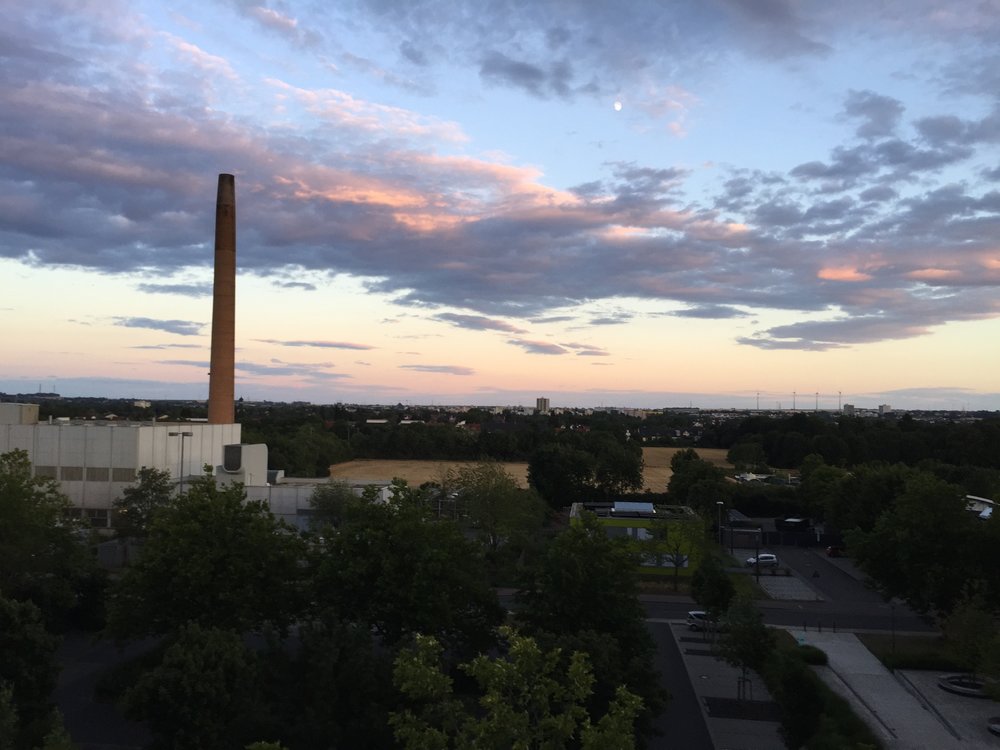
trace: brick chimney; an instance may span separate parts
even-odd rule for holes
[[[235,316],[236,241],[235,232],[235,177],[230,174],[219,174],[216,210],[213,305],[208,413],[208,424],[231,424],[235,422],[234,402]]]

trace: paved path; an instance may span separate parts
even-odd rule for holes
[[[747,694],[751,706],[736,706],[739,671],[710,654],[711,644],[701,633],[689,631],[685,623],[675,621],[670,624],[670,629],[678,645],[691,686],[695,693],[716,750],[785,750],[785,745],[780,736],[776,712],[777,707],[760,678],[752,673],[751,689]],[[757,714],[756,718],[738,717],[739,709],[747,709],[747,714]],[[766,719],[768,713],[775,714]]]
[[[997,747],[959,739],[954,731],[930,705],[908,690],[905,683],[889,672],[853,633],[839,633],[793,630],[792,634],[801,642],[815,645],[828,655],[829,666],[817,668],[819,674],[830,687],[850,702],[856,713],[875,730],[888,750],[969,750],[973,747]],[[930,698],[936,702],[941,696],[934,695]]]

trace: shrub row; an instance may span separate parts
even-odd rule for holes
[[[779,641],[760,675],[778,704],[781,716],[783,738],[789,748],[804,748],[808,750],[864,750],[881,748],[880,742],[870,729],[852,710],[847,702],[831,691],[808,664],[826,664],[826,655],[821,649],[810,646],[789,645]]]

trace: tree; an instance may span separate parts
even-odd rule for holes
[[[728,609],[735,594],[735,589],[720,560],[716,555],[706,554],[692,575],[691,588],[692,598],[705,609],[711,619],[717,621]]]
[[[61,630],[70,624],[91,625],[86,615],[101,606],[104,576],[83,540],[87,529],[65,515],[71,506],[55,480],[32,476],[31,464],[25,451],[18,450],[0,455],[0,594],[16,600],[31,601],[37,605],[50,629]]]
[[[142,675],[134,686],[125,693],[123,700],[126,716],[148,723],[155,739],[154,746],[166,750],[221,750],[244,747],[247,741],[236,728],[255,714],[256,662],[236,632],[190,624],[179,627],[174,643],[165,651],[161,664]]]
[[[558,443],[549,443],[536,450],[529,459],[528,472],[529,483],[546,501],[552,508],[559,509],[574,502],[586,500],[592,493],[592,484],[595,468],[595,459],[591,454],[583,450]]]
[[[583,518],[553,540],[542,559],[528,572],[517,596],[521,606],[517,616],[525,625],[526,632],[549,648],[562,647],[564,654],[582,649],[592,657],[596,680],[593,697],[590,703],[592,713],[605,711],[612,700],[617,686],[622,685],[642,698],[644,705],[638,720],[641,732],[649,731],[651,718],[657,715],[666,701],[652,662],[655,646],[645,624],[645,613],[637,596],[636,580],[639,557],[621,540],[611,540],[593,514],[584,514]]]
[[[325,541],[314,562],[313,599],[319,608],[330,608],[344,618],[373,627],[387,644],[394,644],[416,632],[435,635],[452,648],[475,648],[489,646],[491,630],[503,616],[494,591],[489,587],[481,554],[451,521],[430,518],[422,503],[390,503],[386,505],[368,504]]]
[[[978,531],[972,525],[978,521],[965,511],[965,499],[957,488],[923,472],[910,472],[894,505],[884,509],[869,533],[858,529],[848,533],[846,541],[861,568],[874,580],[885,596],[903,598],[918,611],[949,612],[968,581],[974,580],[977,567],[962,551]]]
[[[750,597],[743,595],[735,598],[729,606],[724,619],[725,627],[717,645],[720,656],[729,664],[740,669],[741,673],[738,693],[741,699],[745,697],[745,687],[748,682],[748,671],[753,670],[759,672],[765,665],[774,648],[773,636],[763,622],[761,614]]]
[[[46,631],[41,612],[33,603],[16,601],[0,596],[0,704],[0,740],[7,736],[17,739],[8,746],[31,748],[39,744],[53,727],[54,715],[50,697],[55,686],[58,669],[55,654],[60,640]]]
[[[173,485],[170,472],[153,468],[144,467],[139,470],[136,483],[124,489],[121,497],[113,503],[117,512],[114,525],[122,537],[145,537],[148,532],[148,526],[155,512],[170,503],[173,492]]]
[[[154,515],[140,561],[128,569],[114,591],[111,606],[109,628],[118,638],[169,632],[187,623],[242,632],[258,630],[268,624],[283,630],[301,615],[304,544],[288,526],[274,517],[264,503],[246,501],[242,485],[218,486],[210,475],[194,481],[186,493],[177,497]]]
[[[767,457],[762,444],[760,436],[751,436],[743,439],[731,447],[727,453],[727,461],[735,466],[736,470],[740,472],[748,471],[753,472],[767,471]]]
[[[477,683],[476,706],[454,696],[452,679],[441,668],[442,647],[432,638],[419,635],[413,648],[402,652],[396,661],[394,681],[410,705],[390,718],[398,742],[408,750],[423,750],[472,747],[497,750],[512,748],[557,750],[578,745],[586,750],[627,750],[636,746],[632,726],[641,707],[641,698],[620,687],[607,713],[595,721],[585,707],[594,679],[585,653],[573,652],[566,665],[558,650],[544,652],[535,640],[505,627],[499,631],[507,647],[500,657],[481,655],[459,667]]]
[[[505,560],[512,561],[530,547],[540,532],[546,513],[546,506],[535,491],[521,489],[514,478],[500,464],[493,462],[481,462],[472,466],[450,470],[444,479],[442,492],[455,494],[460,505],[462,515],[481,544],[494,577]]]
[[[678,520],[671,522],[664,521],[655,523],[648,529],[649,537],[641,543],[643,557],[647,560],[652,559],[657,566],[668,561],[673,569],[673,585],[676,592],[679,588],[680,570],[690,564],[692,557],[705,553],[705,529],[699,518],[693,518],[689,520]]]
[[[715,503],[728,495],[724,472],[709,462],[701,459],[693,449],[685,449],[674,454],[671,460],[671,473],[667,490],[671,502],[682,505],[689,505],[705,518],[710,518],[715,509]]]
[[[945,620],[943,630],[948,649],[960,664],[974,677],[985,661],[991,645],[991,637],[996,631],[995,614],[989,610],[981,593],[973,589],[966,589],[958,604]]]
[[[335,528],[340,525],[364,502],[345,482],[332,480],[326,483],[317,485],[312,492],[309,502],[314,514],[310,520],[310,529],[317,530],[325,526],[330,526]]]
[[[257,735],[280,738],[292,748],[350,748],[354,750],[378,750],[392,745],[392,736],[388,726],[388,708],[399,703],[393,691],[391,655],[383,648],[375,646],[370,628],[365,623],[351,623],[338,618],[331,612],[323,612],[320,617],[302,622],[299,627],[297,648],[277,647],[265,653],[262,660],[262,689],[273,716],[271,731]]]
[[[604,497],[611,497],[640,490],[643,485],[643,462],[641,445],[617,439],[612,432],[588,432],[585,447],[595,458],[593,482],[597,495]]]

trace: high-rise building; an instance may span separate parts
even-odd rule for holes
[[[536,412],[542,414],[548,414],[550,409],[550,400],[544,397],[540,397],[536,399]]]

